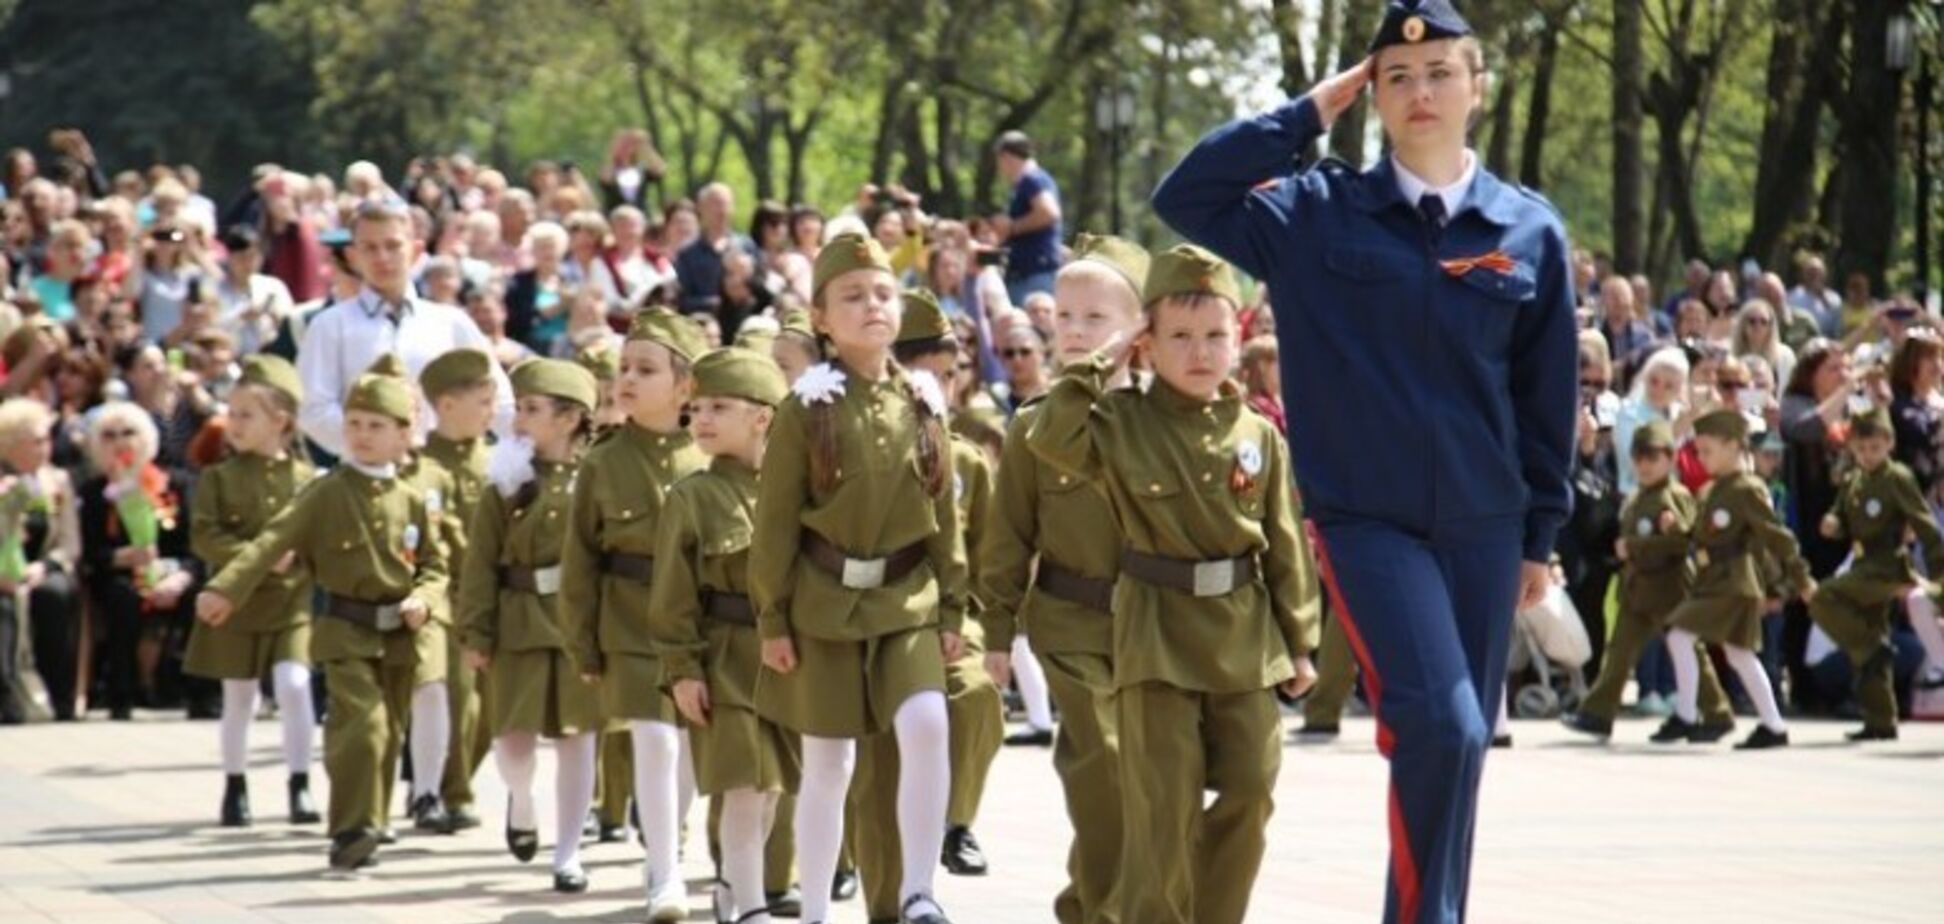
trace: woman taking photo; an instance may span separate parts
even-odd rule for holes
[[[1367,60],[1320,83],[1308,96],[1216,129],[1185,157],[1154,193],[1154,209],[1174,229],[1269,284],[1281,350],[1291,444],[1327,585],[1373,692],[1383,751],[1391,757],[1391,873],[1385,921],[1455,921],[1466,904],[1477,787],[1503,690],[1512,614],[1542,598],[1550,579],[1547,562],[1568,512],[1577,400],[1575,302],[1564,228],[1545,199],[1493,177],[1465,141],[1487,83],[1481,46],[1447,0],[1391,0]],[[1331,163],[1291,176],[1289,169],[1368,88],[1393,153],[1365,172]]]

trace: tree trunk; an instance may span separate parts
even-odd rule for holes
[[[1831,0],[1827,4],[1793,0],[1781,0],[1786,6],[1776,24],[1768,74],[1772,94],[1765,119],[1753,204],[1753,222],[1741,251],[1766,266],[1781,266],[1786,259],[1791,228],[1809,217],[1814,203],[1819,130],[1823,108],[1833,84],[1841,41],[1815,40],[1846,15],[1849,0]]]
[[[1612,79],[1613,161],[1612,192],[1612,228],[1614,269],[1623,275],[1639,272],[1643,264],[1644,232],[1642,197],[1644,183],[1642,86],[1644,69],[1642,25],[1642,0],[1614,0]]]
[[[1539,39],[1539,52],[1534,64],[1525,131],[1521,150],[1519,175],[1521,184],[1534,189],[1544,189],[1543,155],[1550,114],[1550,101],[1564,19],[1547,15]]]
[[[1511,139],[1515,131],[1516,99],[1518,88],[1517,72],[1513,61],[1514,53],[1508,48],[1507,59],[1499,71],[1500,78],[1498,90],[1492,103],[1489,118],[1489,139],[1485,159],[1486,169],[1498,176],[1510,176]]]
[[[1293,0],[1271,0],[1271,17],[1278,44],[1281,67],[1281,87],[1290,98],[1296,98],[1306,92],[1312,83],[1308,70],[1301,38],[1302,12],[1301,6]]]
[[[898,137],[899,114],[903,111],[902,98],[903,89],[909,78],[909,73],[901,70],[887,76],[879,94],[879,114],[876,137],[873,143],[868,182],[881,184],[888,182],[891,175],[892,162]]]
[[[1899,77],[1888,70],[1886,59],[1886,34],[1891,11],[1902,6],[1901,0],[1857,0],[1850,22],[1850,82],[1843,106],[1839,110],[1847,161],[1838,197],[1839,235],[1840,245],[1836,259],[1836,279],[1843,280],[1855,271],[1868,275],[1874,291],[1881,293],[1897,226],[1895,203],[1898,162],[1898,114],[1901,90]]]
[[[1380,4],[1371,0],[1344,0],[1342,39],[1338,46],[1334,70],[1338,73],[1354,65],[1363,57],[1364,37],[1373,33]],[[1332,155],[1360,169],[1365,159],[1365,137],[1368,108],[1368,93],[1339,115],[1331,127],[1329,135],[1329,150]]]

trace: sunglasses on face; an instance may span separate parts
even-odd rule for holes
[[[1037,351],[1031,348],[1005,348],[1000,351],[1000,355],[1006,359],[1014,359],[1032,357],[1037,355]]]

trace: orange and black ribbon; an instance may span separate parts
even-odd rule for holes
[[[1439,262],[1447,274],[1455,278],[1463,277],[1475,269],[1485,269],[1504,275],[1511,275],[1516,269],[1518,265],[1516,261],[1502,250],[1495,250],[1476,257],[1456,258]]]

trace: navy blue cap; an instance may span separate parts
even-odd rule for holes
[[[1371,44],[1370,53],[1394,45],[1418,43],[1431,40],[1455,38],[1471,35],[1473,30],[1448,0],[1388,0],[1383,20]]]

